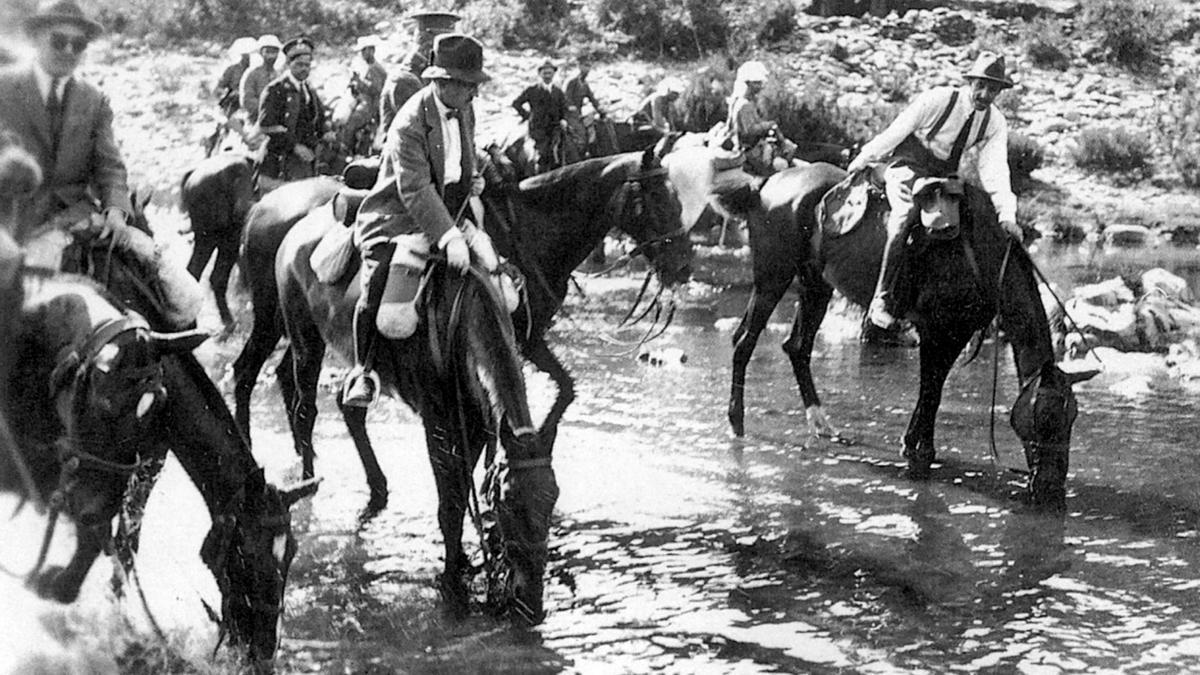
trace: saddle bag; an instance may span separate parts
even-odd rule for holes
[[[824,234],[831,237],[843,235],[855,229],[872,209],[871,205],[884,200],[883,190],[875,181],[875,167],[868,167],[845,176],[843,180],[828,191],[817,205],[816,216]]]
[[[960,179],[931,177],[917,179],[913,186],[914,203],[919,207],[921,223],[931,237],[945,239],[957,236],[960,223],[960,207],[965,191],[963,183]]]
[[[310,265],[317,278],[321,283],[330,284],[336,283],[344,274],[350,262],[355,251],[355,245],[353,241],[353,229],[339,223],[327,232],[318,243],[311,254],[309,259]]]

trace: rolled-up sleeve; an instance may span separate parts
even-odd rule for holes
[[[1017,201],[1012,190],[1007,152],[1008,139],[1007,124],[1002,115],[992,114],[988,131],[980,148],[978,158],[978,172],[981,185],[990,196],[1000,220],[1015,222]]]

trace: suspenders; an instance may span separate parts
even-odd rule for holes
[[[952,93],[947,105],[930,130],[925,137],[927,145],[937,135],[948,120],[957,102],[960,90],[955,88]],[[990,122],[991,106],[989,106],[985,112],[976,138],[974,143],[968,143],[966,148],[981,142]]]

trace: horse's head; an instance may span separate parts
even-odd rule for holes
[[[620,228],[637,242],[635,251],[643,253],[651,261],[663,285],[683,283],[690,279],[693,253],[691,242],[681,223],[681,207],[677,192],[668,180],[667,172],[656,149],[652,148],[641,153],[640,162],[628,165],[630,169],[616,198],[621,209],[616,222]],[[663,142],[661,149],[669,145]]]
[[[1030,490],[1034,503],[1040,506],[1061,507],[1065,499],[1064,485],[1069,461],[1069,450],[1072,427],[1078,412],[1077,403],[1071,385],[1094,377],[1099,371],[1093,370],[1067,374],[1051,362],[1047,362],[1037,376],[1024,383],[1010,413],[1010,424],[1023,444],[1028,465],[1031,471]]]
[[[261,668],[272,661],[279,640],[278,630],[281,619],[286,581],[297,547],[292,531],[289,508],[299,500],[314,493],[318,482],[311,479],[286,489],[280,489],[266,482],[261,469],[256,468],[246,477],[241,487],[214,521],[201,549],[201,556],[216,578],[223,599],[222,614],[222,631],[227,634],[234,645],[245,648],[255,666]]]
[[[559,492],[549,450],[537,434],[530,431],[504,444],[509,455],[507,461],[494,464],[487,479],[488,499],[495,507],[496,525],[488,544],[498,557],[492,571],[497,578],[488,584],[493,596],[490,603],[499,611],[508,613],[514,619],[530,624],[541,623],[545,615],[543,604],[543,581],[548,555],[548,540],[552,514]]]

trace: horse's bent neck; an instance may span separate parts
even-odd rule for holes
[[[1032,261],[1024,250],[1014,242],[1010,246],[1007,263],[999,288],[999,311],[1001,326],[1012,346],[1017,369],[1022,385],[1039,374],[1043,365],[1054,360],[1048,320],[1039,294]]]

